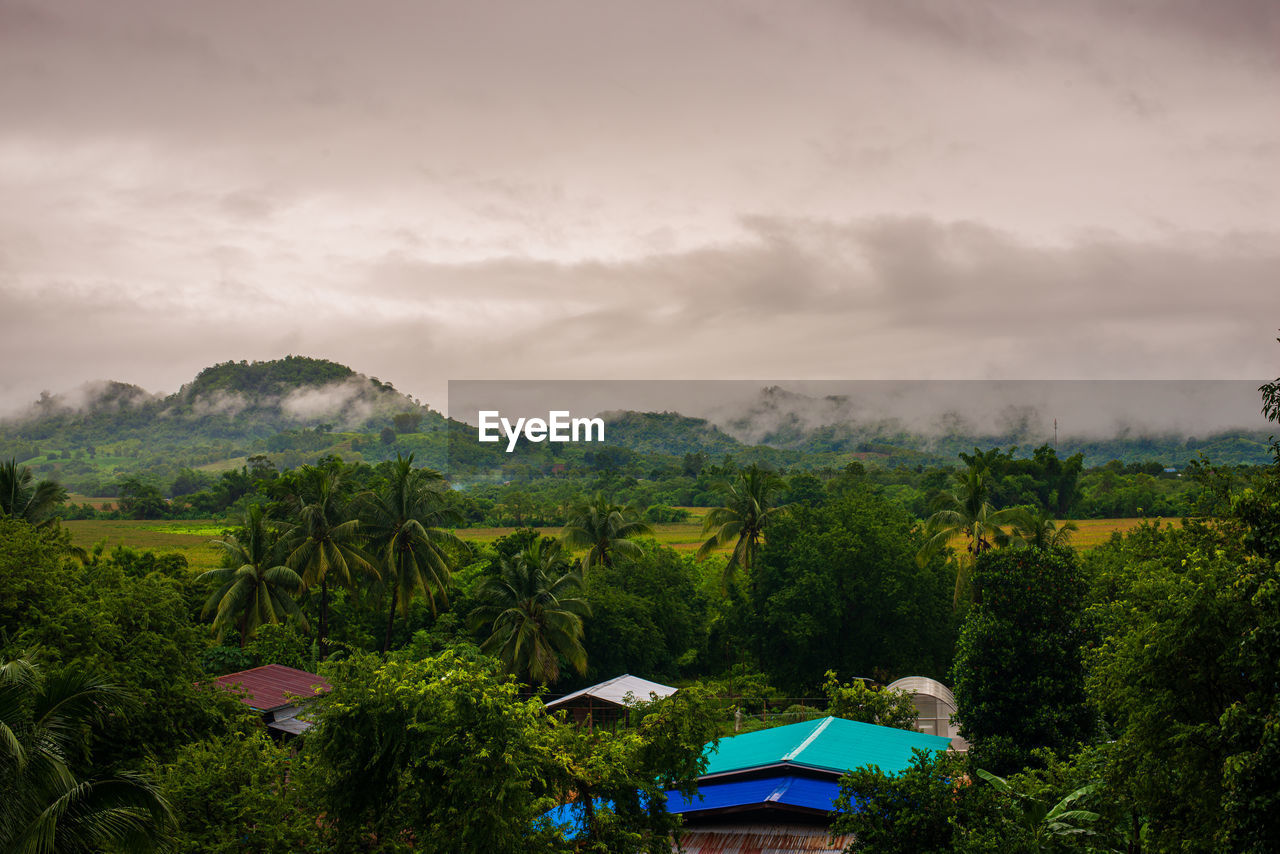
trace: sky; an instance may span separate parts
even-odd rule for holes
[[[1280,373],[1280,5],[1269,0],[1078,0],[1070,3],[909,0],[417,2],[0,1],[0,412],[90,380],[113,379],[168,393],[216,361],[307,355],[334,359],[440,407],[450,379],[1269,379]]]

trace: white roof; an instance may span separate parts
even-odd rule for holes
[[[649,701],[652,695],[663,698],[675,693],[677,689],[627,674],[579,690],[547,704],[547,708],[553,708],[580,697],[590,697],[620,705],[628,705],[627,696],[632,695],[632,701]]]
[[[957,707],[953,693],[944,684],[928,677],[916,676],[909,676],[900,679],[887,686],[886,690],[904,690],[912,694],[921,694],[934,697],[948,705],[954,711]]]

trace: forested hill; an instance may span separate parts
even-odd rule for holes
[[[134,439],[146,442],[173,438],[196,441],[207,439],[251,440],[298,428],[359,429],[390,420],[397,412],[420,412],[425,420],[430,412],[389,384],[357,373],[347,366],[321,359],[292,356],[277,360],[260,362],[225,362],[205,369],[177,392],[168,396],[153,395],[135,386],[114,382],[90,383],[71,393],[42,395],[26,413],[3,424],[5,439],[55,443],[83,448]]]
[[[501,445],[476,443],[475,427],[449,420],[387,383],[327,360],[290,355],[275,361],[221,363],[205,369],[175,393],[161,396],[122,382],[95,382],[70,393],[44,394],[21,416],[0,422],[0,460],[12,459],[85,495],[113,495],[120,477],[134,475],[169,484],[185,470],[203,470],[205,476],[244,465],[255,456],[282,470],[334,453],[349,461],[375,462],[413,452],[417,463],[447,470],[456,482],[521,480],[567,473],[627,472],[643,478],[660,471],[680,471],[732,457],[740,463],[758,462],[778,469],[838,470],[854,460],[886,467],[954,466],[961,450],[1017,447],[1017,457],[1026,457],[1049,439],[1023,430],[989,435],[958,429],[926,437],[889,421],[850,421],[818,425],[788,416],[787,405],[798,403],[776,389],[765,389],[769,430],[752,430],[732,421],[722,426],[675,412],[608,412],[605,445],[523,444],[511,455]],[[1217,464],[1266,463],[1270,459],[1267,434],[1237,432],[1202,437],[1130,435],[1082,442],[1063,437],[1056,450],[1062,459],[1081,452],[1085,468],[1116,460],[1181,468],[1203,454]]]

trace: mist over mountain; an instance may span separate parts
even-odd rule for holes
[[[1061,458],[1082,452],[1087,468],[1114,460],[1180,467],[1203,454],[1218,463],[1266,463],[1270,427],[1258,413],[1256,383],[823,382],[809,383],[686,382],[603,385],[599,383],[480,383],[450,396],[452,420],[378,379],[325,359],[290,356],[263,362],[231,361],[209,366],[171,395],[156,395],[134,385],[110,381],[90,382],[68,392],[42,394],[24,413],[0,422],[0,459],[12,458],[85,494],[100,494],[129,473],[170,481],[185,467],[212,472],[240,466],[256,455],[282,470],[332,454],[370,463],[413,452],[417,463],[446,471],[457,482],[537,477],[576,467],[602,472],[626,463],[644,472],[674,465],[689,453],[717,461],[727,458],[791,469],[839,469],[855,459],[885,466],[954,465],[961,451],[997,447],[1028,457],[1040,445],[1053,445]],[[543,417],[549,399],[578,413],[599,414],[606,423],[605,444],[562,445],[522,443],[514,454],[499,445],[479,443],[470,410],[498,408],[506,414]],[[602,401],[637,403],[599,410]]]

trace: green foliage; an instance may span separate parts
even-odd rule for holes
[[[1086,784],[1054,802],[1028,795],[1017,790],[1006,780],[983,769],[978,769],[977,774],[1009,799],[1013,807],[1012,811],[1028,834],[1033,850],[1046,850],[1055,843],[1070,840],[1095,838],[1101,836],[1096,829],[1100,814],[1083,808],[1081,802],[1091,797],[1100,785],[1096,783]]]
[[[556,803],[557,784],[566,772],[554,749],[555,733],[539,699],[521,700],[516,683],[502,680],[488,664],[449,653],[420,661],[388,660],[359,656],[321,668],[335,689],[321,700],[317,727],[307,734],[307,749],[317,760],[317,797],[343,850],[440,852],[471,851],[512,852],[544,848],[548,840],[534,831],[536,817]]]
[[[497,575],[486,577],[476,592],[477,606],[469,617],[474,628],[486,627],[491,632],[480,649],[496,656],[510,673],[518,675],[532,683],[553,684],[559,679],[562,659],[581,675],[586,670],[587,658],[582,644],[583,618],[592,612],[586,601],[578,597],[583,584],[580,569],[569,569],[557,541],[538,540],[513,558],[503,558]]]
[[[45,852],[95,852],[119,846],[129,851],[152,851],[172,820],[167,805],[145,777],[125,771],[112,772],[93,763],[88,735],[109,717],[138,711],[129,695],[87,671],[69,668],[51,677],[26,658],[0,664],[0,849],[13,854],[41,854]]]
[[[911,517],[898,504],[860,490],[820,508],[798,508],[771,527],[752,586],[751,617],[744,629],[764,670],[782,687],[799,695],[817,688],[828,669],[888,681],[889,674],[943,676],[950,661],[954,636],[950,574],[939,556],[919,566],[915,558],[923,543]]]
[[[709,601],[696,584],[692,560],[667,547],[648,546],[639,557],[591,572],[586,582],[586,598],[591,606],[591,617],[585,624],[584,644],[590,668],[588,677],[595,681],[626,673],[637,673],[653,678],[673,678],[696,669],[706,661]]]
[[[32,473],[28,467],[17,465],[15,460],[11,459],[7,462],[0,463],[0,520],[14,518],[34,525],[48,526],[56,523],[57,514],[67,499],[67,491],[51,480],[35,481]]]
[[[12,655],[21,650],[37,650],[53,676],[67,670],[92,672],[133,695],[148,712],[132,719],[112,718],[105,722],[99,754],[105,762],[133,761],[149,753],[165,758],[183,743],[223,726],[226,720],[243,712],[234,700],[195,687],[206,676],[200,664],[206,633],[191,620],[192,603],[182,583],[154,572],[140,578],[129,574],[110,556],[88,566],[69,559],[63,539],[52,531],[41,531],[13,521],[0,524],[0,651]]]
[[[205,572],[201,577],[217,585],[206,601],[202,614],[206,618],[213,614],[213,628],[220,642],[227,628],[234,627],[238,632],[241,645],[245,644],[261,626],[292,619],[305,627],[308,623],[296,600],[304,588],[303,580],[294,570],[284,565],[285,551],[277,529],[269,523],[261,505],[253,505],[244,518],[242,527],[234,535],[213,542],[223,550],[225,567]]]
[[[698,558],[704,557],[714,549],[733,544],[733,550],[725,568],[726,585],[740,567],[749,574],[756,560],[766,529],[784,514],[784,509],[775,505],[775,496],[785,485],[784,480],[775,473],[753,464],[739,474],[735,480],[722,482],[719,487],[726,493],[726,504],[710,510],[704,519],[703,535],[710,535],[698,550]]]
[[[896,775],[885,775],[875,765],[853,770],[841,778],[832,833],[854,833],[855,840],[848,850],[870,854],[939,854],[943,852],[1031,852],[1013,821],[1002,813],[993,788],[972,782],[968,760],[961,754],[915,750],[910,766]]]
[[[971,742],[973,755],[982,766],[1008,773],[1031,763],[1031,750],[1042,747],[1067,751],[1093,734],[1092,715],[1085,703],[1083,667],[1081,656],[1084,583],[1073,552],[1061,548],[1048,550],[1013,547],[979,555],[975,575],[976,602],[966,616],[957,645],[953,682],[961,734]]]
[[[1250,552],[1237,526],[1190,525],[1176,529],[1141,528],[1091,554],[1098,602],[1093,611],[1102,640],[1091,658],[1088,687],[1116,734],[1108,780],[1128,790],[1134,806],[1148,823],[1150,840],[1157,849],[1271,851],[1280,831],[1275,771],[1276,685],[1280,683],[1280,567]]]
[[[453,554],[463,549],[461,542],[442,527],[460,522],[458,513],[444,504],[441,495],[445,487],[442,475],[430,469],[414,469],[413,454],[385,464],[385,476],[373,490],[365,495],[361,510],[363,532],[378,568],[381,585],[391,591],[383,650],[389,649],[396,608],[406,616],[415,597],[421,595],[436,614],[437,603],[448,604],[447,592],[452,580]]]
[[[160,792],[171,806],[178,827],[173,848],[179,854],[237,854],[327,850],[322,809],[312,793],[311,762],[306,752],[297,755],[289,748],[275,744],[259,725],[183,746],[172,762],[160,768]]]
[[[911,693],[906,691],[868,688],[861,679],[855,679],[848,683],[840,683],[835,671],[827,671],[823,689],[828,698],[828,714],[845,719],[902,729],[915,732],[918,718],[918,711],[913,703]]]
[[[612,566],[615,556],[634,557],[640,553],[640,548],[630,539],[652,533],[648,525],[641,520],[635,508],[615,504],[598,491],[590,500],[576,503],[570,513],[570,520],[563,530],[561,536],[566,545],[572,548],[588,548],[584,565],[587,570],[597,566]]]

